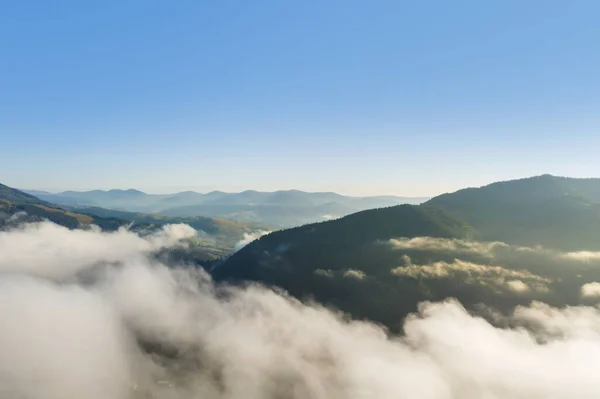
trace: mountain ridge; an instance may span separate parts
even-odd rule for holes
[[[480,232],[482,239],[493,241],[497,240],[515,244],[549,246],[567,250],[590,249],[600,249],[600,239],[596,239],[600,233],[600,178],[569,178],[545,174],[537,176],[494,183],[479,187],[464,189],[434,197],[423,204],[440,208],[467,222]],[[569,234],[560,234],[564,229]]]
[[[190,242],[187,250],[189,254],[179,250],[169,251],[170,255],[180,260],[192,263],[203,262],[218,259],[233,251],[239,241],[243,240],[246,236],[273,229],[269,226],[208,217],[196,217],[172,218],[161,215],[136,213],[93,207],[61,205],[57,205],[41,200],[34,196],[0,184],[0,228],[13,227],[25,222],[38,222],[44,220],[48,220],[70,229],[86,228],[95,224],[104,230],[112,231],[127,225],[135,231],[151,231],[167,224],[176,224],[183,223],[189,225],[198,231],[198,236]]]
[[[105,189],[83,190],[75,190],[53,191],[20,188],[18,190],[25,193],[36,194],[62,195],[67,196],[74,194],[79,195],[98,193],[130,193],[143,194],[149,196],[166,197],[189,193],[197,194],[202,196],[214,194],[229,194],[233,195],[246,193],[259,194],[293,193],[317,195],[327,195],[358,199],[369,198],[383,198],[406,199],[411,199],[420,200],[433,198],[430,196],[411,196],[389,195],[369,195],[365,196],[351,195],[346,195],[331,191],[308,191],[296,189],[286,189],[270,191],[266,191],[249,189],[240,191],[232,191],[212,190],[207,192],[203,192],[192,190],[187,190],[168,193],[148,193],[142,190],[132,188],[126,189]]]
[[[38,221],[46,219],[68,228],[79,228],[83,226],[90,226],[93,224],[107,230],[114,230],[127,223],[126,221],[115,218],[103,218],[69,211],[29,194],[2,184],[0,184],[0,227],[10,225],[14,222],[31,221]]]
[[[251,190],[234,193],[214,191],[205,194],[189,191],[170,194],[147,194],[138,190],[131,189],[127,190],[94,190],[82,192],[69,191],[53,194],[45,194],[39,191],[30,191],[37,193],[41,199],[64,206],[82,206],[97,207],[122,211],[162,214],[173,217],[203,216],[237,220],[281,227],[290,227],[343,216],[366,209],[408,203],[419,203],[427,199],[423,197],[405,197],[383,196],[353,197],[330,192],[306,192],[298,190],[280,190],[271,192]]]
[[[575,305],[583,302],[580,292],[582,284],[600,281],[600,179],[575,180],[546,175],[465,189],[435,197],[421,205],[403,205],[363,211],[338,219],[274,232],[253,242],[210,270],[215,280],[236,283],[256,282],[281,289],[300,299],[314,300],[339,309],[355,318],[375,321],[397,332],[402,328],[398,321],[416,309],[419,302],[454,297],[474,312],[483,311],[478,306],[482,303],[503,311],[535,301],[541,301],[557,306]]]

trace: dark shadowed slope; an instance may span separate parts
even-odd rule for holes
[[[390,265],[396,265],[398,258],[396,254],[382,251],[382,243],[394,237],[415,237],[424,235],[447,238],[467,238],[475,234],[469,226],[442,211],[432,208],[407,205],[364,211],[337,220],[309,225],[272,233],[248,245],[213,270],[213,276],[218,280],[240,281],[245,280],[256,281],[281,287],[298,297],[313,296],[319,301],[332,304],[359,317],[367,317],[390,325],[396,313],[414,308],[412,302],[403,304],[399,296],[392,309],[385,308],[386,303],[392,300],[388,294],[395,296],[397,292],[376,279],[371,279],[369,284],[356,286],[356,280],[342,277],[338,279],[323,278],[322,273],[342,276],[350,270],[360,270],[372,276],[381,275],[383,280],[391,278]],[[372,296],[372,290],[381,291],[382,296],[378,298]]]
[[[396,237],[411,237],[426,236],[450,238],[471,238],[475,233],[467,224],[438,209],[428,207],[408,205],[400,205],[393,207],[369,210],[350,215],[337,220],[312,224],[275,232],[262,237],[231,257],[225,267],[221,267],[219,273],[225,273],[230,277],[238,273],[240,278],[246,278],[246,273],[252,273],[250,269],[243,265],[250,259],[254,265],[259,260],[275,257],[294,263],[299,267],[306,267],[311,270],[323,267],[345,266],[345,262],[356,261],[355,255],[366,247],[376,242]]]
[[[349,313],[355,317],[377,321],[393,329],[398,329],[400,320],[424,300],[442,300],[448,297],[456,297],[472,311],[481,311],[480,303],[504,311],[538,300],[557,306],[585,303],[582,287],[600,281],[600,252],[593,252],[599,249],[600,232],[598,179],[573,179],[541,176],[528,179],[493,184],[482,188],[468,189],[438,197],[421,206],[402,206],[364,211],[341,219],[272,233],[249,245],[213,269],[212,273],[217,280],[240,281],[255,281],[280,287],[301,298],[311,297]]]
[[[439,196],[429,200],[426,204],[443,209],[466,221],[481,233],[481,238],[487,240],[495,240],[524,245],[541,245],[571,250],[584,249],[600,249],[600,179],[577,179],[545,175],[531,178],[496,183],[478,188],[470,188]]]

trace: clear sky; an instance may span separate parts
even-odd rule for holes
[[[77,189],[139,188],[146,191],[276,189],[332,190],[353,194],[429,195],[497,180],[547,173],[578,177],[600,175],[600,1],[510,0],[425,0],[421,1],[335,0],[222,0],[0,1],[0,182],[16,187],[56,190]]]

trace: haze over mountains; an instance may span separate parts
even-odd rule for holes
[[[600,179],[571,179],[545,175],[444,194],[419,205],[402,205],[366,210],[337,219],[276,231],[265,235],[221,259],[200,258],[191,244],[201,233],[184,224],[162,224],[145,233],[124,229],[99,231],[82,222],[74,227],[63,221],[85,217],[5,186],[0,186],[3,228],[0,234],[0,321],[4,327],[0,347],[8,372],[0,368],[0,388],[12,397],[119,398],[232,398],[303,399],[307,397],[343,399],[353,397],[434,399],[531,398],[598,398],[600,388],[593,370],[600,365],[600,270]],[[160,220],[160,216],[84,207],[108,214],[120,212],[119,224],[134,219]],[[52,222],[26,218],[35,209],[62,216]],[[39,383],[8,378],[16,373]]]
[[[239,244],[261,232],[272,230],[272,227],[250,222],[246,223],[232,220],[199,216],[181,217],[168,217],[161,215],[147,214],[113,210],[95,207],[73,207],[55,204],[42,200],[30,194],[0,184],[0,229],[18,226],[24,223],[38,222],[46,220],[71,229],[89,229],[96,225],[104,231],[112,231],[125,228],[138,233],[149,234],[166,225],[173,224],[186,224],[200,232],[189,244],[187,252],[193,255],[195,261],[203,261],[220,258],[232,252]]]
[[[129,190],[112,190],[106,191],[98,190],[82,192],[68,191],[55,194],[32,190],[25,191],[43,200],[60,205],[80,207],[97,207],[134,212],[153,213],[176,217],[189,216],[202,216],[223,218],[249,222],[253,222],[280,227],[291,227],[307,223],[326,220],[339,217],[362,210],[396,205],[405,203],[418,204],[428,199],[424,197],[397,197],[393,196],[351,197],[333,193],[310,193],[296,190],[269,192],[262,192],[250,190],[238,193],[229,193],[215,191],[204,194],[191,191],[163,195],[149,194],[133,189]]]

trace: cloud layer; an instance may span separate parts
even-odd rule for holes
[[[541,247],[528,247],[515,245],[511,245],[501,242],[485,242],[469,241],[458,239],[451,239],[432,237],[417,237],[413,238],[402,238],[392,239],[388,241],[389,245],[396,249],[427,251],[457,254],[476,254],[494,259],[495,258],[505,256],[509,253],[529,254],[551,258],[584,262],[600,262],[600,252],[594,251],[586,251],[564,252],[549,249]]]
[[[234,251],[238,251],[253,241],[271,232],[269,231],[264,230],[260,230],[250,233],[245,233],[243,234],[243,238],[236,243],[234,247]]]
[[[422,303],[417,313],[406,318],[403,337],[390,337],[380,328],[370,323],[344,321],[335,313],[316,305],[306,305],[279,293],[253,285],[245,289],[214,285],[202,271],[189,268],[170,268],[147,257],[154,250],[177,244],[194,232],[185,226],[171,226],[152,236],[140,237],[130,232],[74,231],[43,223],[0,234],[0,397],[43,399],[109,398],[114,399],[153,398],[254,399],[321,399],[374,398],[425,399],[600,398],[600,384],[594,371],[600,366],[600,312],[594,307],[553,308],[539,302],[516,310],[508,319],[514,328],[500,329],[468,313],[458,302]],[[536,280],[530,275],[510,275],[506,282]]]
[[[598,282],[591,282],[593,283],[588,283],[583,285],[581,289],[581,293],[582,297],[587,298],[600,298],[600,283]]]
[[[489,284],[501,288],[515,292],[526,292],[532,290],[544,292],[548,290],[547,285],[551,280],[534,274],[525,270],[515,270],[493,265],[482,265],[455,259],[452,263],[440,261],[424,265],[413,265],[409,257],[405,256],[405,265],[392,269],[392,274],[399,276],[405,276],[415,278],[427,278],[431,279],[452,278],[458,278],[468,284]]]
[[[179,244],[183,239],[193,237],[196,233],[194,229],[184,224],[168,225],[153,233],[142,237],[122,227],[117,232],[105,233],[97,229],[85,230],[73,230],[48,222],[27,224],[8,231],[0,231],[0,272],[26,273],[46,277],[65,277],[100,262],[116,262],[147,255],[154,251]]]

